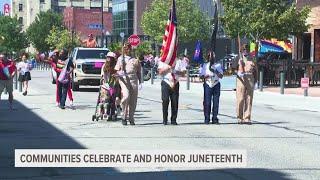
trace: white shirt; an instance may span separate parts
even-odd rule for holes
[[[189,64],[189,59],[186,57],[185,56],[182,60],[182,61],[185,67],[186,65],[186,68]]]
[[[154,59],[154,62],[155,64],[159,64],[159,61],[161,61],[160,57],[156,56]]]
[[[30,71],[32,68],[32,64],[27,61],[27,62],[22,61],[17,64],[17,68],[21,75],[23,75],[27,72],[31,72]]]
[[[172,69],[169,73],[168,71],[167,73],[162,75],[162,80],[168,84],[169,86],[173,88],[176,82],[177,83],[179,80],[179,75],[175,72],[182,72],[187,70],[185,65],[184,65],[180,59],[179,58],[176,62],[173,72],[172,73]],[[169,65],[165,63],[160,60],[159,59],[158,65],[158,69],[166,68],[170,66]]]
[[[200,76],[209,76],[209,77],[205,79],[205,83],[211,88],[218,84],[220,79],[217,74],[212,72],[209,68],[210,64],[210,62],[206,63],[205,63],[199,68],[199,72]],[[218,73],[223,74],[223,70],[221,65],[220,63],[216,63],[211,66],[213,66],[212,69],[215,69]]]

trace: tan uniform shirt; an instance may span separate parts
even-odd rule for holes
[[[253,61],[251,60],[249,61],[247,57],[243,57],[244,67],[244,72],[242,72],[242,67],[240,66],[242,66],[240,62],[239,63],[238,72],[246,74],[253,74],[255,70],[255,65]]]
[[[129,75],[136,75],[137,72],[139,67],[139,63],[138,59],[130,57],[131,56],[125,56],[125,73]],[[117,61],[117,63],[115,67],[115,70],[119,71],[120,70],[124,70],[122,69],[123,67],[123,56],[120,56]]]

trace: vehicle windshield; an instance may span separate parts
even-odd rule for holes
[[[106,54],[107,56],[108,50],[78,50],[77,54],[76,59],[105,59]]]

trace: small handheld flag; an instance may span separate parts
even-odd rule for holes
[[[202,45],[200,40],[198,40],[196,44],[196,46],[195,51],[193,59],[195,62],[200,64],[203,63],[203,58]]]

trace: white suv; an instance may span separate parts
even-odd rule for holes
[[[101,68],[105,61],[106,57],[106,56],[109,51],[107,48],[86,48],[78,47],[73,50],[71,57],[75,67],[74,72],[73,70],[72,87],[73,91],[79,91],[79,86],[81,85],[85,85],[96,86],[100,85],[101,74]]]

